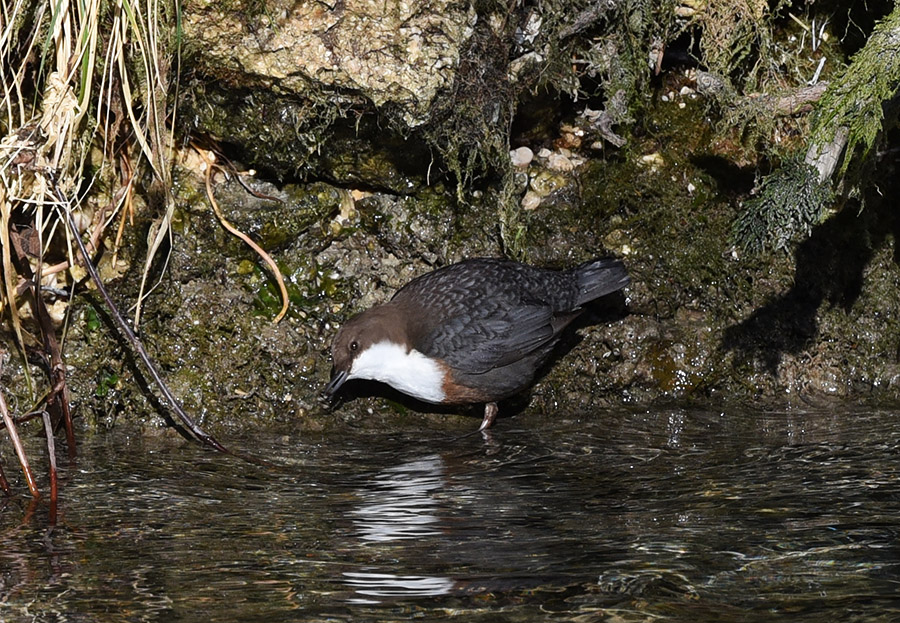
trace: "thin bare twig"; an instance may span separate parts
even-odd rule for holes
[[[27,484],[33,498],[37,499],[41,497],[32,471],[29,465],[26,453],[19,437],[17,430],[10,414],[2,391],[0,391],[0,414],[4,422],[10,438],[20,462]]]
[[[47,397],[47,408],[56,415],[55,424],[62,420],[65,425],[69,456],[74,459],[76,452],[74,429],[69,403],[69,396],[66,378],[66,370],[56,332],[41,293],[40,282],[36,279],[22,245],[21,236],[16,232],[11,232],[11,241],[25,279],[31,281],[33,286],[32,301],[34,316],[41,332],[45,355],[49,363],[51,387]],[[40,273],[42,265],[39,258],[37,273]]]
[[[55,442],[53,434],[53,427],[49,413],[45,410],[42,414],[43,421],[47,443],[49,462],[50,498],[50,507],[49,520],[51,525],[55,525],[57,518],[58,486],[57,469],[55,451]]]
[[[6,478],[2,468],[2,464],[0,464],[0,487],[7,496],[11,496],[11,488],[7,479]]]
[[[221,452],[228,453],[230,452],[211,435],[205,432],[183,409],[163,379],[140,340],[118,311],[99,275],[80,236],[72,215],[68,200],[54,180],[51,180],[56,194],[62,206],[67,224],[82,256],[87,270],[101,295],[113,319],[142,362],[173,411],[193,436],[199,441]]]
[[[211,180],[214,163],[202,152],[198,148],[197,152],[206,163],[206,172],[205,179],[207,196],[217,217],[225,229],[243,241],[255,251],[269,266],[278,284],[282,298],[282,308],[273,321],[277,323],[286,315],[289,304],[289,296],[280,270],[272,258],[248,236],[233,226],[223,215],[214,196]]]

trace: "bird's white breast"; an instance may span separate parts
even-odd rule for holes
[[[359,354],[354,361],[349,374],[349,378],[374,380],[383,382],[408,395],[427,402],[440,403],[446,397],[443,390],[444,372],[437,363],[414,349],[407,351],[404,346],[391,342],[378,342]]]

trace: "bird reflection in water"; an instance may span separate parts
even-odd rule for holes
[[[356,535],[365,546],[382,548],[394,542],[398,548],[413,541],[417,547],[441,534],[441,493],[446,487],[444,461],[437,454],[412,460],[379,472],[359,492],[360,504],[351,513]],[[430,597],[448,594],[454,587],[454,579],[447,577],[386,572],[396,570],[396,552],[391,548],[392,569],[386,570],[377,566],[368,566],[356,571],[343,573],[344,580],[361,598],[355,598],[355,602],[378,602],[372,597]],[[381,553],[373,550],[373,557]]]

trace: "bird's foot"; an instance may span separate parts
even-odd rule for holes
[[[490,402],[485,404],[484,419],[478,430],[482,432],[491,427],[498,414],[498,407],[496,402]]]

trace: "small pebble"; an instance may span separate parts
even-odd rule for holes
[[[521,209],[529,211],[536,209],[540,205],[542,198],[535,192],[531,190],[526,192],[521,201]]]
[[[518,167],[527,167],[532,161],[534,157],[534,154],[532,150],[526,146],[522,146],[510,151],[510,156],[513,166]]]
[[[641,163],[655,168],[662,165],[664,161],[661,155],[657,152],[645,155],[640,158]]]
[[[549,156],[547,165],[551,170],[565,172],[573,170],[575,165],[572,162],[568,157],[560,153],[553,153]]]

